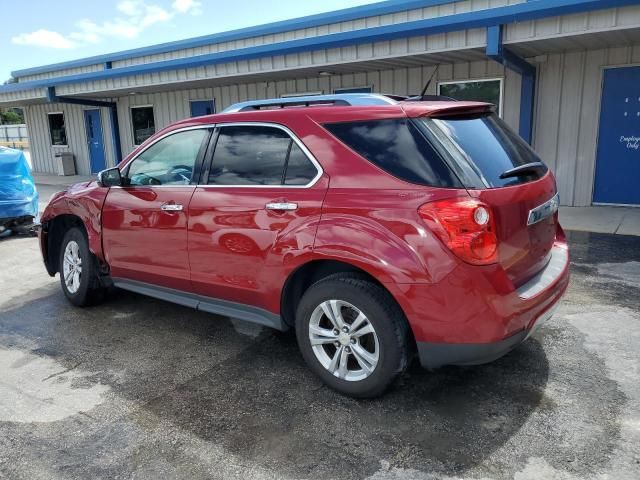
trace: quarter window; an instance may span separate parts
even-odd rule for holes
[[[152,106],[145,106],[141,107],[131,107],[131,116],[133,131],[133,139],[135,145],[140,145],[155,133],[155,128],[154,111]]]
[[[326,129],[357,153],[375,165],[401,180],[422,185],[444,187],[460,187],[459,181],[442,159],[432,145],[411,121],[405,118],[367,121],[346,122],[325,125]]]
[[[317,170],[300,148],[286,132],[278,128],[265,126],[228,126],[220,129],[208,181],[212,185],[254,186],[265,185],[306,185],[316,176]]]
[[[208,130],[202,129],[195,129],[176,133],[161,139],[148,148],[132,161],[127,172],[127,184],[131,186],[150,185],[185,185],[191,183],[196,161],[204,139],[208,137]]]
[[[303,151],[295,142],[293,142],[287,163],[285,179],[284,185],[306,185],[312,181],[317,174],[317,170]]]
[[[49,128],[50,132],[51,144],[55,146],[68,146],[65,124],[64,117],[63,113],[49,113],[48,116]]]

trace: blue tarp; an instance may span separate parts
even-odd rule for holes
[[[37,217],[38,211],[38,195],[33,178],[31,174],[29,165],[22,151],[8,148],[0,147],[0,219],[9,219],[27,216]]]

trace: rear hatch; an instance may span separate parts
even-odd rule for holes
[[[465,113],[457,109],[452,111],[445,110],[414,120],[429,141],[455,173],[470,195],[489,205],[494,213],[498,246],[498,261],[516,286],[523,284],[543,268],[549,260],[557,229],[557,195],[554,177],[527,143],[515,133],[492,111]]]

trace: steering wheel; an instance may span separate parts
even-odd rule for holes
[[[186,183],[190,183],[193,171],[192,167],[185,165],[175,165],[168,169],[166,174],[174,178],[178,178],[182,180]]]
[[[137,185],[141,186],[154,185],[161,185],[162,183],[160,180],[145,173],[139,173],[133,175],[129,181],[129,184],[134,186]]]

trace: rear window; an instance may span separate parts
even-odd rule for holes
[[[502,187],[532,181],[545,175],[547,168],[516,177],[501,179],[500,175],[510,169],[533,162],[541,162],[540,158],[522,138],[514,132],[494,113],[471,116],[443,118],[425,118],[418,121],[424,128],[428,137],[432,137],[441,146],[440,151],[465,185],[470,188],[487,188]]]
[[[462,187],[459,180],[417,125],[410,120],[406,119],[390,119],[370,121],[362,121],[328,124],[323,125],[327,130],[353,150],[369,161],[390,174],[405,181],[422,185],[442,187]]]

